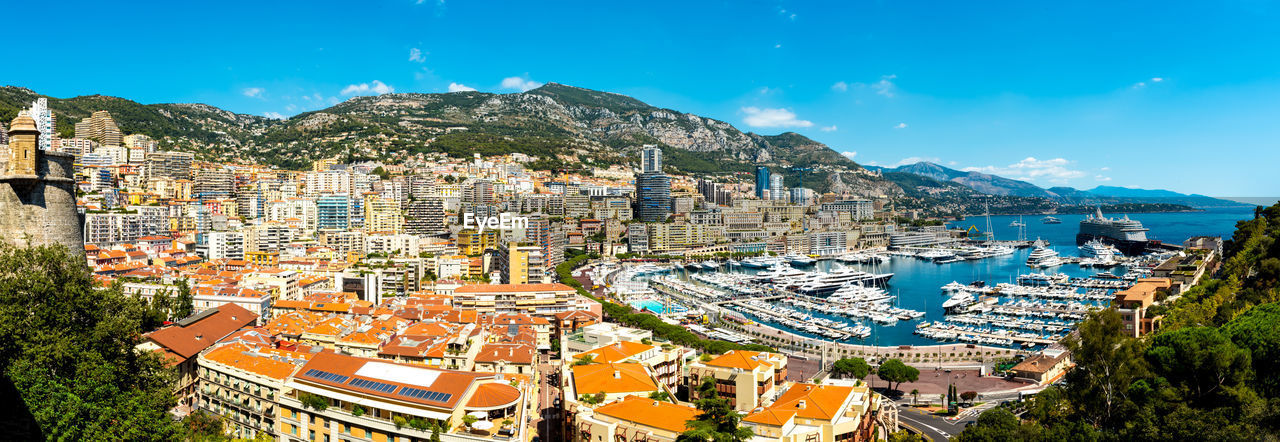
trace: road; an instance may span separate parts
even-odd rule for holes
[[[540,386],[539,397],[539,417],[533,421],[541,441],[549,441],[562,440],[561,427],[562,418],[559,412],[559,408],[555,405],[555,401],[560,395],[559,389],[548,382],[548,376],[556,372],[555,367],[548,355],[539,355]]]
[[[970,416],[954,422],[948,420],[943,417],[931,415],[909,406],[903,406],[900,402],[898,419],[904,426],[908,426],[921,432],[923,436],[937,442],[948,441],[950,437],[954,436],[962,432],[968,422],[976,421],[976,416]]]

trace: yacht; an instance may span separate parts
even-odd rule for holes
[[[1047,245],[1043,240],[1038,240],[1033,244],[1034,248],[1026,263],[1029,267],[1036,268],[1045,268],[1058,266],[1062,264],[1063,260],[1059,257],[1057,252],[1047,247]]]
[[[948,311],[974,303],[974,296],[966,292],[958,292],[942,304],[943,309]]]
[[[782,259],[775,257],[753,257],[744,259],[741,263],[744,267],[755,268],[769,268],[784,261]]]
[[[944,292],[956,292],[961,291],[967,288],[967,286],[956,281],[953,281],[941,287]]]
[[[1019,219],[1010,223],[1010,227],[1024,227],[1026,226],[1025,222],[1023,222],[1021,217],[1020,215]]]
[[[806,256],[800,255],[789,255],[785,258],[792,266],[805,266],[814,265],[817,261],[814,259]]]
[[[883,284],[892,277],[893,273],[876,274],[849,268],[840,268],[827,273],[818,275],[810,280],[798,283],[797,291],[802,294],[813,296],[822,296],[829,295],[847,284],[853,284],[865,286],[871,286]]]
[[[809,273],[795,269],[784,263],[780,263],[771,267],[767,270],[756,274],[753,278],[759,281],[766,281],[786,279],[805,276],[809,275]]]
[[[1061,220],[1055,217],[1051,216],[1046,216],[1041,219],[1041,220],[1043,224],[1061,224],[1062,222]]]
[[[643,264],[632,269],[636,275],[648,275],[660,273],[670,271],[672,268],[651,264]]]
[[[1097,239],[1093,239],[1080,246],[1081,256],[1096,257],[1100,258],[1105,257],[1109,258],[1114,256],[1116,252],[1114,248],[1102,241]]]
[[[701,268],[708,270],[714,270],[718,269],[721,265],[717,262],[712,260],[708,260],[701,263]]]

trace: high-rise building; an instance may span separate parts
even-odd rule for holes
[[[767,199],[771,172],[766,166],[757,166],[755,174],[755,194],[758,199]]]
[[[228,198],[232,196],[233,180],[233,174],[229,169],[220,165],[214,165],[211,167],[202,167],[196,171],[196,178],[194,184],[194,190],[196,198],[202,200]]]
[[[123,142],[125,146],[131,149],[139,149],[146,153],[157,151],[158,143],[147,135],[141,134],[132,134],[123,137]]]
[[[366,232],[399,233],[403,227],[404,221],[398,200],[371,195],[366,195],[364,202],[364,228]]]
[[[165,177],[177,180],[192,180],[192,170],[191,166],[194,158],[193,154],[188,152],[176,152],[160,151],[147,154],[146,158],[145,167],[148,180],[158,177]]]
[[[317,229],[324,230],[344,230],[349,228],[350,200],[347,194],[329,194],[317,197]]]
[[[123,134],[108,111],[96,111],[89,117],[84,119],[75,125],[75,137],[91,139],[98,141],[102,146],[120,146],[123,141]]]
[[[550,272],[564,260],[565,234],[561,226],[552,222],[547,216],[529,216],[525,236],[528,241],[541,248],[546,261],[545,269]]]
[[[500,244],[498,251],[497,268],[500,274],[502,284],[509,284],[551,283],[551,274],[547,270],[546,261],[541,248],[535,245],[522,245],[516,242]]]
[[[416,235],[436,235],[447,232],[443,202],[439,198],[430,197],[422,199],[417,199],[409,202],[406,209],[407,213],[405,221],[405,233]]]
[[[769,199],[776,200],[785,201],[787,197],[786,191],[783,182],[783,175],[771,175],[769,179]]]
[[[670,178],[661,172],[651,172],[638,175],[635,182],[636,190],[635,216],[643,222],[661,222],[666,220],[672,209],[670,192],[671,184]]]
[[[38,139],[37,145],[40,150],[52,150],[52,141],[56,133],[55,129],[56,117],[48,107],[46,98],[38,98],[32,104],[28,112],[31,118],[35,121],[36,127],[40,132]]]
[[[651,145],[645,145],[642,154],[641,168],[643,173],[662,173],[662,152],[657,146]]]

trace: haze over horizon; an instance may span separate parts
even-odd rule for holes
[[[9,6],[16,19],[9,24],[9,34],[27,36],[15,47],[22,62],[0,65],[0,81],[60,98],[101,93],[143,102],[201,102],[236,112],[282,117],[330,106],[354,96],[394,92],[520,92],[551,82],[625,94],[654,105],[728,121],[742,129],[767,134],[796,130],[864,164],[891,166],[926,160],[960,170],[975,170],[1028,181],[1043,187],[1114,185],[1209,195],[1259,197],[1280,193],[1280,176],[1269,170],[1280,158],[1280,130],[1268,121],[1280,102],[1280,61],[1268,54],[1280,41],[1274,6],[1247,2],[1205,5],[1080,3],[1045,6],[1010,2],[978,10],[957,4],[908,5],[880,4],[825,5],[775,1],[748,5],[652,4],[595,8],[592,3],[564,4],[557,8],[477,2],[410,0],[351,6],[232,2],[213,9],[194,5],[112,5],[88,2],[51,6],[29,3]],[[58,20],[60,29],[94,29],[117,22],[116,30],[85,38],[72,33],[50,31],[40,17]]]

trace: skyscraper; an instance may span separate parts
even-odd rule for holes
[[[641,168],[643,173],[662,173],[662,152],[657,146],[651,145],[645,145],[642,154]]]
[[[757,166],[755,174],[755,194],[758,199],[764,199],[768,198],[768,191],[770,184],[770,170],[764,166]]]
[[[650,172],[638,175],[635,180],[636,192],[636,206],[635,213],[637,218],[646,222],[663,222],[671,212],[671,199],[670,192],[671,182],[669,177],[659,172]]]
[[[785,178],[781,175],[770,175],[769,184],[770,200],[785,200],[787,196],[783,182]]]
[[[38,149],[47,151],[52,149],[52,139],[55,133],[55,126],[56,118],[48,107],[46,98],[39,98],[33,102],[29,111],[30,117],[35,121],[36,127],[40,132],[38,139]]]

